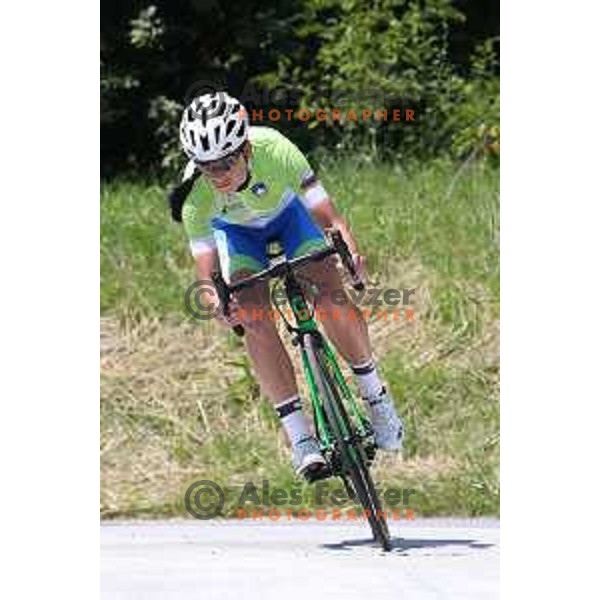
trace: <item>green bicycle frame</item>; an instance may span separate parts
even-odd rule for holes
[[[355,419],[357,432],[361,437],[367,435],[366,424],[367,420],[364,412],[358,405],[338,365],[335,355],[324,337],[320,333],[301,292],[294,287],[290,290],[291,286],[286,285],[288,292],[288,298],[295,318],[298,337],[303,338],[307,335],[314,335],[319,336],[326,360],[334,376],[336,382]],[[333,446],[330,433],[327,428],[321,399],[313,370],[305,344],[301,343],[300,348],[303,370],[309,386],[311,402],[315,417],[315,427],[324,450],[330,450]],[[349,437],[350,432],[344,434]]]

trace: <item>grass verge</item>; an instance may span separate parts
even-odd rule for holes
[[[405,458],[379,456],[374,476],[388,486],[417,490],[409,502],[417,514],[489,515],[499,511],[499,172],[479,163],[460,170],[448,163],[436,162],[409,170],[344,162],[323,166],[323,180],[350,221],[368,259],[370,277],[387,286],[418,289],[414,300],[415,322],[376,321],[371,325],[372,339],[384,375],[408,427]],[[188,484],[197,479],[213,479],[227,489],[226,514],[233,514],[243,483],[268,479],[271,485],[291,489],[294,483],[286,443],[268,401],[262,397],[239,341],[212,323],[191,322],[183,308],[183,295],[194,276],[181,228],[169,223],[161,186],[118,181],[101,187],[101,478],[101,512],[103,516],[186,515],[182,499]],[[292,508],[314,508],[314,495],[305,490],[302,503]]]

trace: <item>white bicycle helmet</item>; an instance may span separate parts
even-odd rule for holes
[[[180,141],[187,156],[191,159],[198,162],[204,162],[216,160],[230,154],[238,148],[247,140],[249,123],[247,111],[239,101],[231,97],[225,92],[215,92],[196,97],[184,111],[180,126]]]

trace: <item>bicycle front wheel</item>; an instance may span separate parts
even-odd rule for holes
[[[350,420],[321,344],[321,340],[311,339],[307,346],[308,354],[314,369],[316,383],[322,396],[325,418],[337,445],[342,463],[343,471],[350,480],[357,499],[365,510],[374,538],[386,552],[391,549],[390,534],[372,478],[367,466],[368,462],[365,450]]]

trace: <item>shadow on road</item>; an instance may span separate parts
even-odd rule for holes
[[[403,553],[415,549],[449,547],[457,547],[471,549],[486,549],[494,546],[494,544],[482,543],[475,540],[467,539],[420,539],[392,538],[392,553]],[[330,543],[321,545],[325,548],[333,550],[349,550],[353,547],[368,546],[378,547],[372,539],[364,538],[363,539],[347,540],[343,540],[338,543]],[[447,556],[459,555],[461,554],[456,552],[448,553],[442,553]],[[440,553],[436,551],[435,556],[440,556]]]

